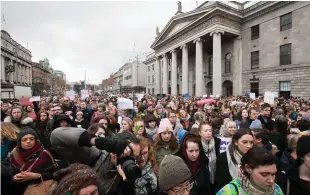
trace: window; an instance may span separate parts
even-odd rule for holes
[[[152,94],[154,94],[154,88],[152,88]]]
[[[154,83],[154,75],[152,75],[152,83]]]
[[[154,72],[154,64],[152,64],[152,69]]]
[[[252,27],[251,28],[251,38],[252,40],[260,38],[259,37],[259,25],[257,25]]]
[[[292,13],[289,13],[280,17],[280,30],[282,31],[287,30],[292,28]]]
[[[254,51],[256,52],[251,52],[251,69],[258,69],[259,67],[259,51]]]
[[[209,68],[208,66],[209,74],[210,78],[213,74],[213,58],[212,56],[209,60]]]
[[[225,60],[225,73],[230,73],[231,71],[231,55],[229,52],[227,55],[226,53]]]
[[[279,84],[280,91],[279,94],[280,97],[285,97],[283,98],[289,99],[291,95],[291,82],[289,81],[280,81]]]
[[[287,44],[285,45],[281,45],[280,48],[280,65],[284,65],[291,64],[291,44]]]
[[[148,66],[148,72],[150,72],[150,66]]]
[[[169,71],[168,77],[168,81],[171,80],[171,71]]]
[[[150,83],[150,76],[148,76],[148,83]]]
[[[148,94],[150,94],[150,88],[148,88]]]

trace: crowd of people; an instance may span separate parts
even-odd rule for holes
[[[310,101],[297,97],[291,97],[290,99],[276,98],[273,104],[266,103],[262,97],[253,100],[246,96],[210,98],[173,96],[157,97],[146,94],[140,101],[130,94],[123,94],[118,96],[100,95],[81,99],[78,95],[73,99],[66,97],[41,97],[41,100],[24,105],[12,102],[1,102],[1,194],[8,195],[115,195],[119,194],[126,195],[240,195],[310,195]],[[119,106],[119,98],[132,99],[132,109],[124,109]]]

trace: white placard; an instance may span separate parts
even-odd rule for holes
[[[118,98],[118,103],[117,108],[120,109],[133,109],[133,101],[129,99],[125,98]]]
[[[255,100],[256,98],[256,97],[255,93],[250,93],[250,99]]]
[[[221,153],[225,152],[228,146],[231,142],[231,139],[233,138],[229,138],[221,137],[220,140],[221,138],[220,149],[220,153]]]
[[[81,98],[84,99],[88,98],[89,96],[88,90],[81,90]]]
[[[274,93],[272,92],[265,92],[264,97],[264,102],[269,104],[272,105],[274,104]]]
[[[40,99],[41,101],[40,96],[34,96],[30,98],[29,101],[32,102],[40,101]]]
[[[73,91],[66,91],[66,95],[70,100],[74,100],[75,98],[75,92]]]

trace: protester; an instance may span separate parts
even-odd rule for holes
[[[274,122],[271,118],[271,106],[267,103],[263,103],[265,104],[261,105],[261,109],[262,111],[261,115],[259,115],[258,119],[261,121],[263,128],[268,129],[270,131],[272,131],[274,127]]]
[[[23,128],[19,133],[17,139],[17,146],[12,152],[9,159],[12,165],[12,169],[13,176],[9,194],[22,195],[29,185],[39,183],[45,181],[50,180],[56,168],[56,164],[51,154],[46,150],[40,142],[38,136],[34,130],[29,128]]]
[[[177,136],[179,131],[183,129],[183,127],[178,118],[177,117],[176,113],[175,111],[171,111],[169,112],[168,112],[167,116],[170,122],[170,123],[172,126],[174,136]]]
[[[121,122],[121,128],[120,133],[125,132],[129,132],[133,133],[132,126],[132,120],[128,117],[124,117]]]
[[[185,109],[179,109],[180,121],[180,122],[183,127],[183,129],[189,131],[191,129],[192,123],[190,115],[187,113]]]
[[[276,159],[271,152],[263,148],[255,147],[247,152],[241,159],[241,164],[240,168],[236,177],[221,189],[216,195],[240,194],[247,195],[284,195],[281,189],[275,182],[275,175],[277,171],[276,166]]]
[[[138,137],[141,137],[142,136],[147,138],[147,133],[146,133],[144,121],[141,119],[139,119],[134,122],[133,130],[134,134]]]
[[[51,188],[49,194],[52,195],[69,195],[67,194],[74,195],[99,195],[98,190],[99,179],[95,171],[86,165],[75,163],[64,169],[62,169],[54,173],[54,179],[55,179],[57,183]]]
[[[13,149],[16,146],[17,136],[19,132],[19,129],[12,123],[5,122],[1,122],[1,160],[4,160]]]
[[[155,155],[150,142],[147,138],[141,137],[139,137],[140,141],[141,152],[138,158],[137,163],[139,167],[142,171],[142,177],[141,177],[137,179],[136,178],[134,190],[135,188],[135,195],[155,195],[157,191],[157,178],[156,174],[158,173],[155,157]]]
[[[7,122],[12,123],[19,128],[20,128],[28,126],[32,127],[33,123],[33,119],[29,117],[28,116],[25,112],[24,113],[22,107],[18,106],[14,106],[11,110],[9,114],[4,120],[4,122]]]
[[[154,141],[154,146],[156,157],[156,161],[158,167],[165,155],[174,154],[177,152],[179,146],[176,138],[173,134],[173,130],[170,121],[167,119],[162,119],[159,126],[158,131],[158,135]]]
[[[157,124],[157,120],[155,116],[150,116],[148,119],[147,123],[146,128],[145,128],[148,139],[151,139],[149,140],[154,141],[157,135],[158,128]]]
[[[276,119],[275,125],[276,127],[276,131],[273,131],[271,134],[269,138],[270,142],[271,142],[274,144],[278,147],[279,151],[283,152],[286,147],[287,149],[287,140],[286,138],[289,133],[289,130],[288,119],[284,117],[279,117],[277,121]]]
[[[310,170],[310,136],[304,136],[300,137],[297,143],[297,158],[295,162],[291,168],[286,171],[280,172],[277,176],[277,182],[285,193],[285,195],[309,195],[310,193],[310,174],[309,176]]]
[[[41,143],[45,144],[44,143],[45,141],[44,139],[44,135],[47,125],[47,124],[49,120],[49,113],[46,111],[39,111],[37,114],[35,122],[34,129],[38,135],[41,141]]]
[[[277,167],[279,171],[284,171],[290,169],[294,163],[297,158],[297,143],[300,136],[299,134],[292,134],[288,135],[288,148],[286,148],[283,152],[279,152],[277,153],[278,159],[278,165]]]
[[[202,147],[201,141],[199,137],[193,134],[186,134],[184,137],[179,150],[176,154],[178,156],[182,158],[189,169],[191,173],[191,179],[194,183],[193,187],[190,192],[190,194],[197,195],[212,195],[211,191],[210,176],[208,164],[209,160],[208,159],[204,154],[203,145]]]
[[[238,167],[241,163],[241,160],[242,156],[248,152],[251,147],[252,149],[254,140],[252,132],[248,129],[240,129],[233,135],[231,143],[230,143],[225,152],[220,154],[217,158],[216,165],[216,169],[215,180],[217,187],[217,189],[221,189],[221,188],[232,180],[232,179],[237,177],[237,173]]]
[[[5,103],[1,102],[1,122],[3,122],[6,117],[7,117],[9,109],[9,107],[8,103]]]
[[[81,128],[87,129],[89,126],[89,121],[86,121],[83,116],[83,112],[79,111],[76,113],[76,116],[74,120],[74,126]]]

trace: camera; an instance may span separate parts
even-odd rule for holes
[[[131,182],[135,182],[134,181],[142,176],[142,172],[140,168],[138,167],[136,163],[136,159],[130,156],[126,157],[123,157],[118,159],[118,164],[120,164],[122,169],[124,172],[126,176],[127,181]]]

